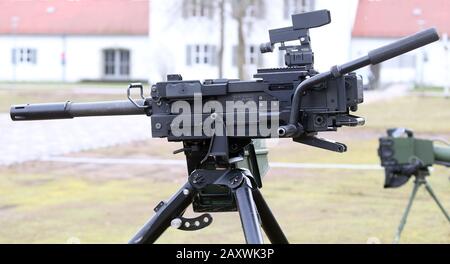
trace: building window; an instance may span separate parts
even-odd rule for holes
[[[248,45],[246,49],[245,56],[245,65],[260,65],[261,61],[261,54],[259,49],[259,45]],[[237,66],[237,46],[233,46],[233,57],[232,62],[233,60],[233,66]]]
[[[183,17],[187,18],[190,17],[205,17],[212,18],[214,15],[214,6],[213,6],[215,1],[207,0],[184,0],[182,3]]]
[[[106,76],[110,76],[115,74],[115,50],[105,50],[104,53],[104,75]]]
[[[125,49],[104,49],[103,52],[104,69],[103,72],[105,78],[112,79],[128,79],[130,72],[130,51]]]
[[[217,55],[216,50],[216,46],[212,45],[202,44],[196,44],[194,45],[187,45],[186,56],[186,64],[189,65],[195,65],[204,64],[215,65],[216,63],[216,59]]]
[[[300,13],[313,11],[315,2],[314,0],[284,0],[284,18],[286,19],[290,19],[291,15]]]
[[[259,50],[257,46],[255,45],[250,45],[247,49],[246,60],[246,64],[252,64],[250,65],[258,64],[259,54]]]
[[[127,50],[120,50],[119,55],[120,59],[119,64],[119,74],[122,76],[128,76],[130,72],[130,52]]]
[[[12,50],[12,63],[15,64],[36,64],[37,62],[37,53],[36,49],[32,48],[16,48]]]

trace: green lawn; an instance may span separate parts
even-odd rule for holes
[[[106,165],[30,162],[23,164],[0,169],[0,243],[63,243],[71,239],[79,240],[83,243],[125,243],[152,213],[153,208],[159,201],[167,199],[186,179],[184,168],[174,166],[168,167],[136,165]],[[382,189],[384,176],[382,171],[272,169],[265,178],[263,192],[291,242],[298,243],[365,243],[370,238],[377,238],[383,243],[391,243],[412,187],[412,181],[398,189]],[[270,161],[329,163],[378,164],[376,152],[378,137],[384,135],[387,127],[403,126],[414,129],[417,136],[450,138],[450,101],[442,98],[410,96],[389,101],[362,105],[357,114],[366,117],[367,121],[364,127],[347,128],[323,136],[346,143],[350,149],[345,153],[334,153],[282,140],[270,146]],[[402,238],[402,243],[450,243],[450,230],[449,225],[431,198],[422,189],[418,195]],[[214,221],[210,227],[194,233],[170,229],[159,241],[166,243],[190,243],[199,242],[242,243],[243,239],[238,214],[221,213],[213,215]],[[164,139],[153,139],[147,141],[74,154],[75,156],[118,157],[155,157],[172,158],[171,151],[180,147],[180,143],[167,144]],[[450,211],[450,170],[436,166],[429,180],[445,207]],[[176,158],[184,158],[179,154]]]
[[[361,105],[357,114],[366,117],[366,123],[365,128],[371,128],[379,130],[384,130],[390,127],[406,127],[421,133],[445,133],[450,134],[450,99],[441,97],[407,96],[384,102],[380,101],[372,104]]]
[[[440,86],[415,86],[413,89],[413,91],[422,92],[442,92],[444,91],[444,87]]]
[[[151,214],[156,203],[169,197],[181,184],[184,179],[182,170],[171,168],[175,176],[170,175],[151,177],[159,172],[149,169],[149,175],[138,175],[144,172],[146,168],[140,168],[131,178],[97,177],[109,170],[95,167],[96,171],[88,171],[85,165],[72,166],[72,172],[84,172],[82,177],[62,171],[56,166],[50,165],[51,172],[46,174],[20,171],[23,167],[0,172],[2,187],[0,194],[1,214],[0,243],[64,243],[73,237],[84,243],[119,243],[126,242]],[[365,243],[370,238],[375,237],[383,243],[390,243],[411,189],[411,183],[399,189],[382,189],[383,177],[379,171],[363,172],[328,170],[303,171],[299,170],[273,170],[266,178],[263,192],[292,243]],[[413,207],[409,221],[405,229],[402,243],[450,243],[450,230],[447,222],[431,199],[421,190]],[[226,213],[213,214],[214,222],[212,226],[195,233],[170,230],[159,242],[201,243],[238,243],[243,242],[238,214]],[[442,201],[448,205],[450,198],[448,177],[443,170],[437,170],[429,180]],[[122,171],[126,168],[117,165],[112,167],[116,171]],[[34,164],[36,170],[43,170],[42,165]]]

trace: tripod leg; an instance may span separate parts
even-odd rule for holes
[[[428,192],[430,195],[434,200],[445,216],[450,223],[450,217],[446,210],[440,202],[437,197],[434,193],[432,189],[430,184],[427,182],[425,182],[425,187]]]
[[[168,202],[161,207],[156,213],[136,234],[129,242],[131,244],[147,244],[155,242],[164,231],[169,227],[172,220],[177,217],[180,216],[191,203],[195,192],[194,188],[192,187],[190,183],[186,183],[181,189],[170,198]]]
[[[249,179],[246,177],[244,177],[244,181],[238,188],[234,190],[238,209],[246,241],[249,244],[262,244],[263,242],[262,234],[259,223],[258,214],[252,194],[252,190]]]
[[[394,240],[395,245],[396,244],[399,243],[400,237],[404,227],[413,202],[417,192],[422,182],[416,180],[414,183],[414,187],[412,192],[408,203],[404,213],[403,215]]]
[[[263,197],[260,191],[256,187],[253,191],[253,197],[262,222],[262,227],[272,244],[287,244],[289,243],[287,239],[277,221]]]

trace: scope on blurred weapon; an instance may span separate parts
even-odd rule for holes
[[[412,131],[404,128],[387,129],[387,137],[383,137],[379,139],[379,143],[378,154],[381,160],[381,164],[385,169],[385,188],[398,187],[404,184],[409,180],[410,176],[415,175],[420,172],[428,172],[428,168],[436,164],[450,166],[450,147],[438,146],[432,140],[415,138]]]

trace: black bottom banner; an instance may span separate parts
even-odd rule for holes
[[[0,245],[0,251],[3,259],[21,260],[23,258],[29,258],[35,261],[39,260],[50,261],[55,260],[59,263],[69,262],[102,261],[140,261],[144,260],[145,263],[268,263],[278,263],[285,260],[289,263],[316,263],[341,261],[359,263],[378,261],[404,261],[409,258],[431,257],[435,259],[448,259],[450,255],[450,245],[444,245],[265,245],[235,245]]]

